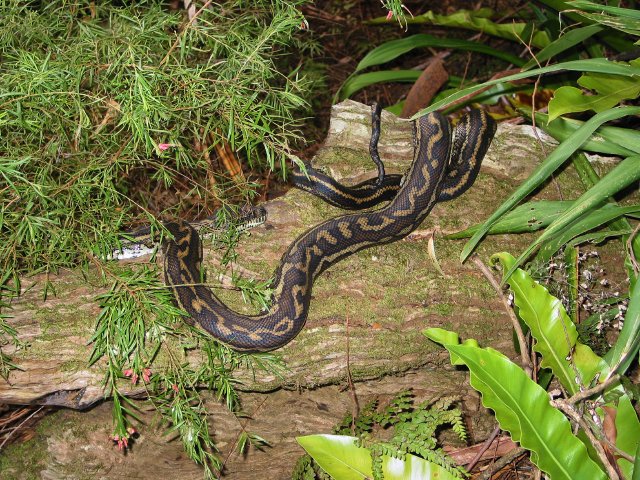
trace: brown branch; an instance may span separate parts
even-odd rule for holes
[[[466,467],[465,467],[467,471],[471,471],[480,460],[484,454],[489,448],[496,438],[501,430],[499,426],[497,426],[487,439],[482,445],[475,457],[468,463]]]
[[[490,480],[494,473],[500,470],[520,456],[526,453],[525,449],[519,447],[506,454],[497,461],[489,466],[481,475],[477,477],[477,480]]]
[[[601,462],[606,470],[610,480],[619,480],[620,478],[615,468],[611,464],[607,455],[602,445],[595,436],[580,414],[580,413],[576,411],[573,405],[563,400],[558,399],[550,401],[551,405],[560,410],[568,416],[579,425],[587,436],[590,442],[596,451]]]
[[[499,283],[485,264],[474,254],[473,260],[483,274],[499,295],[515,331],[517,336],[520,349],[522,367],[531,379],[533,370],[531,361],[528,355],[527,356],[528,349],[526,340],[520,324],[506,298]]]
[[[578,392],[568,399],[567,398],[566,402],[573,405],[605,390],[611,385],[619,381],[620,376],[616,374],[609,378],[604,382],[599,384],[594,387],[584,390]]]

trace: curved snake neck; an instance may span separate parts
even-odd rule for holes
[[[275,275],[273,301],[270,311],[261,315],[247,316],[233,311],[220,301],[210,289],[200,284],[200,269],[202,250],[197,232],[187,223],[172,222],[165,226],[175,238],[164,243],[165,274],[179,304],[198,323],[215,338],[237,350],[250,352],[267,351],[282,347],[299,333],[306,321],[314,281],[322,272],[342,259],[365,248],[400,240],[420,225],[440,198],[440,192],[451,150],[450,128],[448,121],[436,112],[418,120],[418,142],[416,155],[401,187],[396,187],[397,193],[388,205],[376,211],[344,215],[321,223],[300,236],[292,243],[284,254]],[[491,140],[491,136],[469,138],[464,154],[479,162]]]

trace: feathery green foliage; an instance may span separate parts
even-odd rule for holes
[[[460,409],[452,406],[458,399],[445,397],[433,402],[424,402],[416,406],[413,402],[413,396],[410,390],[400,391],[385,407],[380,408],[376,400],[365,405],[355,419],[349,413],[334,429],[334,435],[358,435],[355,447],[366,447],[370,453],[372,462],[371,466],[374,480],[383,479],[383,460],[390,458],[404,459],[413,455],[439,466],[454,478],[465,478],[466,471],[453,463],[437,445],[436,432],[444,425],[449,425],[462,441],[466,440],[466,433]],[[322,472],[305,454],[298,462],[294,471],[293,479],[323,479]],[[376,430],[393,428],[393,434],[387,441],[377,440]]]
[[[283,168],[292,144],[298,140],[299,119],[305,112],[312,85],[300,69],[283,70],[291,54],[315,47],[304,36],[304,19],[298,9],[304,0],[247,2],[234,0],[212,3],[190,19],[184,10],[172,10],[161,0],[129,2],[90,2],[86,0],[55,0],[48,2],[9,0],[0,3],[0,233],[0,286],[3,298],[20,292],[20,276],[54,272],[63,267],[93,268],[111,288],[97,299],[103,309],[96,323],[91,363],[105,368],[105,390],[114,400],[114,440],[124,449],[134,434],[135,405],[125,398],[123,385],[144,383],[170,427],[178,433],[189,456],[205,466],[206,477],[213,477],[219,465],[198,389],[205,384],[223,398],[233,412],[239,408],[231,374],[236,369],[254,365],[277,370],[270,357],[238,355],[183,324],[182,313],[173,306],[171,294],[161,282],[156,264],[122,268],[106,260],[119,243],[118,234],[134,221],[152,224],[161,231],[154,216],[174,216],[186,209],[178,199],[159,208],[154,200],[158,191],[178,189],[186,198],[202,197],[195,209],[209,209],[212,204],[228,203],[231,193],[236,200],[250,197],[252,185],[231,182],[225,172],[211,172],[207,163],[208,151],[225,139],[241,159],[257,170]],[[265,287],[244,282],[240,290],[264,304]],[[0,345],[15,340],[15,333],[5,322],[6,313],[0,312]],[[4,376],[14,366],[4,354],[0,358],[0,371]],[[186,361],[186,354],[201,355],[202,367],[196,368]],[[227,237],[225,258],[231,258],[234,236]]]

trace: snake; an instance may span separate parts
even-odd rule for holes
[[[226,306],[210,288],[201,283],[202,243],[195,227],[186,221],[169,222],[164,225],[171,235],[162,244],[165,282],[172,291],[178,306],[215,339],[236,351],[251,353],[272,351],[286,345],[298,335],[306,323],[314,281],[326,270],[348,256],[367,248],[401,240],[419,226],[438,202],[457,197],[473,184],[482,160],[495,133],[495,122],[482,110],[474,110],[459,123],[454,137],[448,120],[438,112],[433,112],[419,118],[415,124],[414,158],[405,176],[386,175],[380,167],[378,177],[350,187],[342,185],[330,177],[311,168],[307,170],[306,180],[297,174],[298,186],[338,206],[355,210],[366,208],[387,200],[387,205],[375,210],[350,213],[327,220],[309,229],[292,242],[284,253],[274,275],[272,301],[269,309],[257,315],[243,315]],[[379,119],[373,122],[373,137],[379,130]]]
[[[232,228],[239,233],[262,224],[266,222],[267,216],[266,209],[261,205],[247,204],[237,209],[227,206],[223,206],[217,209],[210,215],[202,220],[189,223],[204,237],[208,237],[216,233],[227,232]],[[121,235],[119,239],[119,248],[106,258],[110,260],[127,260],[154,253],[160,239],[160,233],[158,229],[154,229],[151,225],[145,225]]]

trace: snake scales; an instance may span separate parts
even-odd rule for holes
[[[314,280],[324,271],[342,259],[363,249],[400,240],[419,226],[437,202],[453,198],[461,194],[474,182],[482,159],[495,132],[495,122],[485,113],[476,109],[459,123],[453,141],[449,122],[437,112],[420,118],[417,123],[414,161],[405,176],[386,175],[380,165],[378,178],[350,187],[342,186],[329,177],[308,167],[308,177],[297,173],[293,181],[296,185],[321,197],[335,205],[353,209],[366,208],[386,200],[391,200],[385,207],[374,211],[349,214],[328,220],[310,229],[295,240],[283,255],[273,283],[273,301],[269,312],[254,316],[242,315],[230,309],[218,299],[210,289],[200,283],[202,247],[199,235],[191,224],[184,222],[170,222],[165,225],[174,238],[163,242],[165,280],[175,295],[178,305],[215,338],[236,350],[250,352],[270,351],[281,347],[296,337],[305,324]],[[379,130],[379,115],[377,122],[374,114],[372,147],[377,141],[376,134]]]

